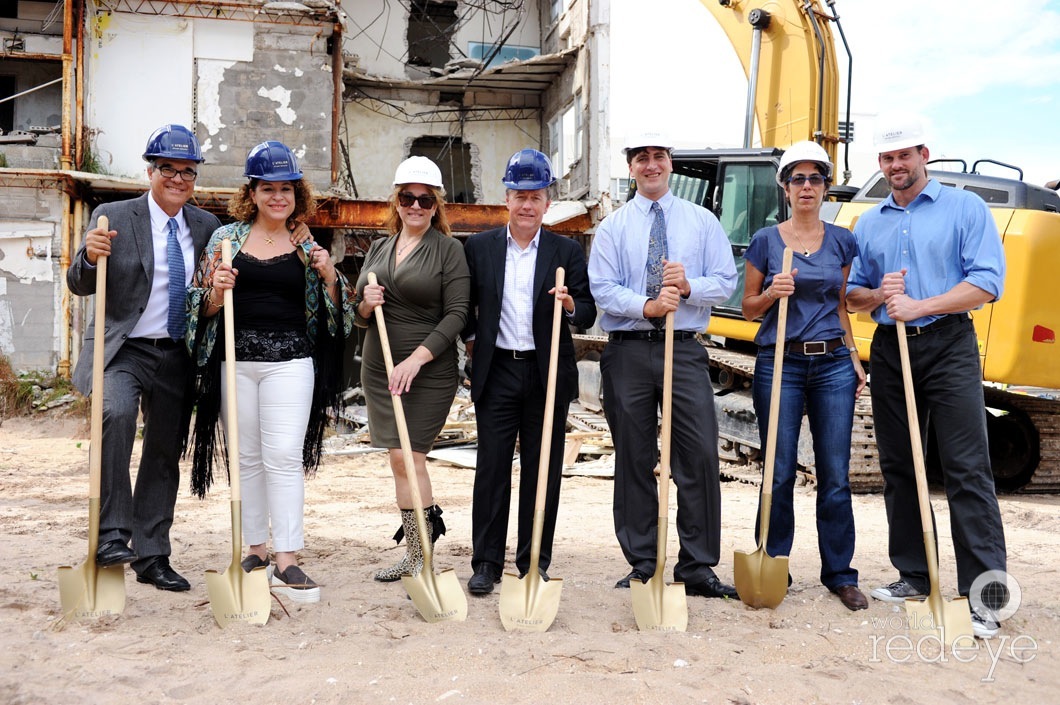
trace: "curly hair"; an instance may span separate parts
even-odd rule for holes
[[[258,209],[253,199],[253,192],[263,180],[251,178],[248,183],[244,184],[230,200],[227,207],[228,213],[236,220],[242,222],[253,222],[257,217]],[[305,178],[289,182],[294,186],[295,198],[295,208],[288,220],[289,228],[296,221],[304,221],[312,216],[316,211],[317,207],[316,196]]]
[[[431,221],[431,226],[446,236],[451,236],[451,230],[446,213],[444,194],[444,189],[424,184],[429,193],[434,196],[437,202],[436,210]],[[400,232],[402,225],[398,211],[397,196],[400,192],[404,191],[407,184],[400,184],[395,186],[393,191],[388,199],[389,210],[385,224],[387,231],[392,235],[396,235]]]

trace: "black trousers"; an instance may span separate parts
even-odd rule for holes
[[[601,358],[604,409],[616,450],[613,511],[617,538],[628,563],[645,574],[654,574],[656,564],[658,513],[658,486],[654,471],[659,459],[658,415],[662,399],[665,343],[642,340],[615,340],[608,343]],[[713,575],[720,556],[720,489],[718,447],[718,429],[709,374],[709,357],[704,347],[692,337],[674,342],[671,460],[671,474],[677,488],[677,531],[681,543],[673,579],[690,583],[701,583]]]
[[[975,578],[987,570],[1006,570],[1005,538],[990,465],[981,369],[975,332],[968,316],[953,316],[941,319],[922,334],[908,337],[911,368],[922,440],[931,426],[935,433],[949,507],[960,595],[967,595]],[[871,348],[871,397],[880,463],[885,482],[885,500],[889,529],[889,552],[891,561],[903,579],[927,593],[929,583],[917,494],[897,336],[896,326],[877,326]]]
[[[512,484],[512,461],[517,438],[520,446],[520,467],[517,547],[515,561],[520,573],[528,572],[540,456],[545,402],[545,391],[536,360],[517,360],[494,355],[485,387],[475,404],[478,433],[478,448],[472,511],[473,569],[488,563],[500,570],[504,564]],[[570,403],[557,394],[551,438],[551,448],[539,567],[546,570],[550,564],[559,504],[565,423]]]

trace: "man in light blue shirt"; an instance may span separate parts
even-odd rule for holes
[[[882,116],[876,138],[880,167],[891,186],[892,194],[858,220],[854,232],[860,251],[851,268],[846,301],[851,310],[871,312],[877,325],[871,348],[871,397],[889,527],[889,554],[900,580],[872,591],[872,597],[894,603],[929,592],[927,560],[924,549],[895,320],[906,322],[913,381],[922,424],[933,427],[949,504],[960,595],[968,595],[975,579],[986,572],[1006,570],[1005,539],[991,470],[977,337],[968,312],[1001,297],[1005,269],[1004,248],[988,206],[974,193],[943,186],[927,175],[928,152],[921,121],[915,115]],[[992,614],[972,614],[976,636],[994,636],[999,628]]]
[[[646,582],[655,572],[658,511],[657,483],[653,472],[658,462],[657,421],[662,395],[664,332],[660,327],[667,313],[674,312],[672,472],[678,490],[677,528],[681,547],[674,573],[675,581],[684,582],[687,594],[709,597],[737,597],[735,589],[721,582],[713,570],[720,557],[720,493],[717,421],[715,415],[707,352],[694,336],[706,328],[712,306],[726,301],[737,285],[737,274],[729,241],[713,213],[671,194],[668,183],[672,168],[669,139],[657,133],[641,133],[626,143],[626,160],[637,187],[636,197],[603,220],[597,230],[589,257],[590,288],[602,313],[601,326],[610,338],[601,358],[604,410],[615,443],[614,516],[617,537],[632,571],[615,585],[627,589],[631,578]]]

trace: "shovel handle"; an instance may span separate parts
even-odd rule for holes
[[[96,284],[94,304],[94,330],[92,387],[90,421],[90,466],[89,499],[100,499],[101,489],[103,394],[105,359],[104,350],[106,324],[106,295],[108,255],[99,255],[96,264]],[[109,220],[107,216],[100,215],[97,222],[97,229],[109,230]]]
[[[555,285],[556,295],[554,305],[546,391],[536,490],[534,519],[532,532],[530,574],[536,574],[539,564],[549,472],[554,414],[559,347],[563,307],[562,303],[558,298],[558,291],[565,283],[565,269],[558,267],[555,274]]]
[[[227,411],[225,428],[228,444],[228,454],[231,496],[231,502],[236,503],[241,501],[240,484],[239,441],[237,413],[236,374],[235,364],[236,360],[234,333],[233,289],[224,289],[223,300],[223,314],[225,357],[225,379],[227,399],[226,407]],[[222,263],[232,266],[232,242],[226,237],[221,242]]]
[[[778,314],[769,411],[767,425],[766,452],[762,483],[762,494],[771,497],[776,454],[777,432],[779,421],[779,408],[781,397],[781,385],[785,351],[788,296],[780,298],[778,305]],[[769,527],[771,500],[760,502],[760,544],[765,545]],[[786,246],[783,252],[782,273],[789,274],[792,268],[793,250]]]
[[[433,564],[433,551],[425,520],[423,503],[419,488],[418,477],[402,402],[400,395],[391,392],[391,396],[401,449],[411,496],[413,503],[424,556],[424,569],[429,571]],[[388,378],[392,376],[394,368],[392,353],[389,343],[382,306],[375,306],[374,314]],[[368,272],[367,279],[369,284],[377,285],[377,278],[375,272]]]

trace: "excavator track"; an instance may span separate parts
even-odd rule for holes
[[[991,412],[988,418],[988,428],[991,434],[991,459],[994,467],[995,479],[999,491],[1017,491],[1025,493],[1060,493],[1060,400],[1044,396],[986,387],[984,391],[988,409],[1003,412],[999,414]]]

